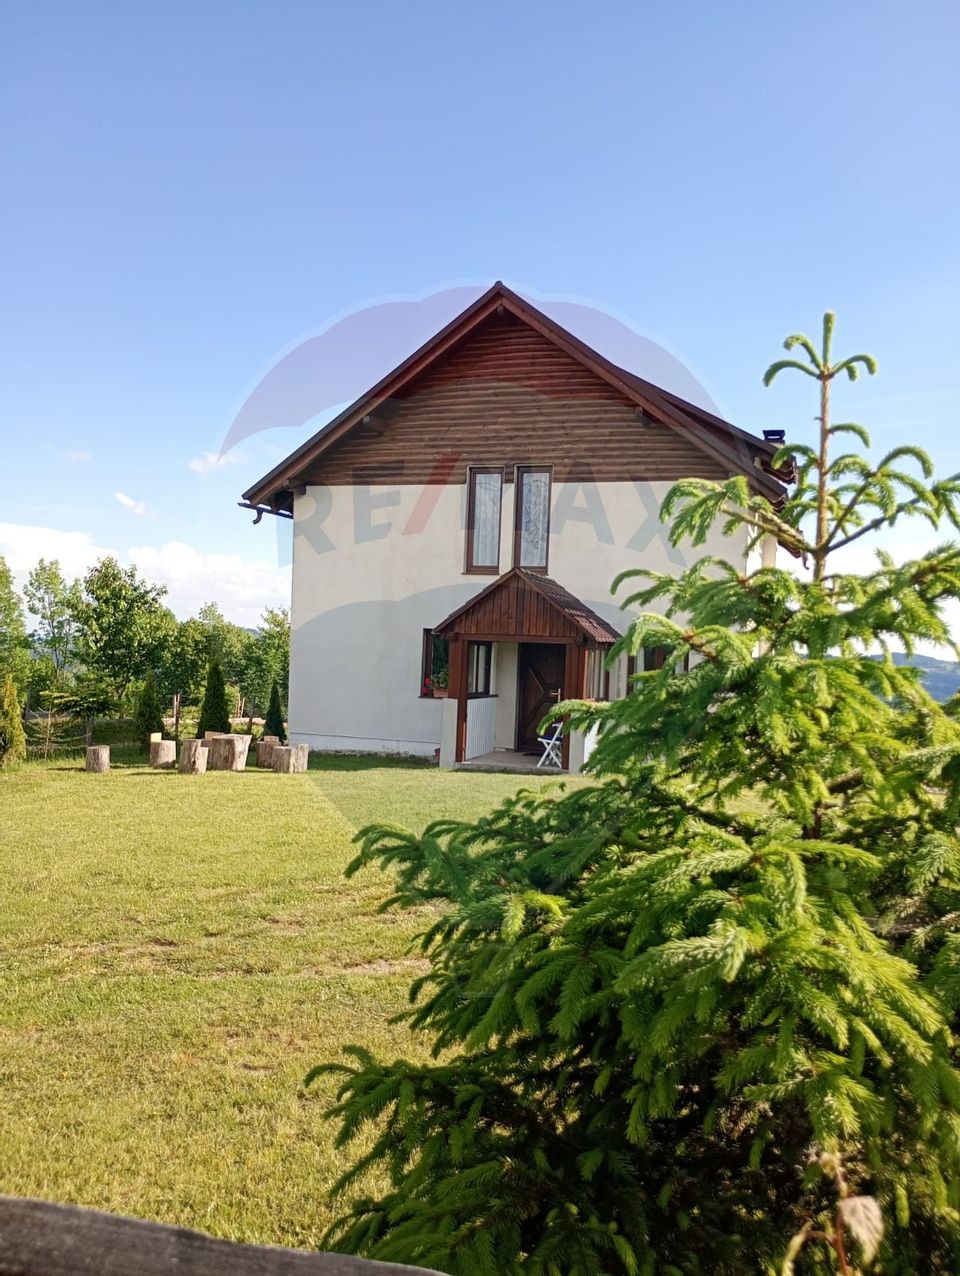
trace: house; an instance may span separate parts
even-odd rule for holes
[[[777,444],[759,438],[609,362],[522,297],[498,282],[386,377],[244,493],[242,505],[294,521],[289,722],[292,739],[316,749],[433,755],[439,747],[442,765],[529,764],[539,753],[536,726],[559,698],[624,696],[631,671],[624,657],[606,669],[608,651],[629,621],[609,592],[616,574],[633,566],[676,571],[690,554],[670,546],[657,510],[672,482],[687,475],[719,480],[741,472],[774,503],[784,494],[769,465]],[[563,766],[578,771],[590,743],[574,736],[563,741]],[[745,541],[720,540],[705,548],[729,558],[745,554]]]

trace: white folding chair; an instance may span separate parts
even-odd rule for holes
[[[562,767],[562,759],[561,755],[563,722],[555,722],[550,730],[550,734],[536,737],[543,748],[542,755],[536,764],[537,768],[548,766]]]

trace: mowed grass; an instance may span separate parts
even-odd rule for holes
[[[426,1047],[388,1019],[405,1005],[407,986],[420,967],[406,949],[422,918],[376,913],[390,882],[372,870],[345,881],[354,830],[372,820],[386,820],[418,829],[437,816],[474,818],[523,785],[542,786],[540,778],[444,772],[421,766],[329,759],[305,776],[281,776],[258,771],[182,776],[127,764],[104,776],[86,775],[77,761],[31,764],[0,779],[0,1192],[66,1201],[188,1226],[251,1242],[314,1247],[337,1209],[328,1188],[352,1157],[333,1148],[335,1127],[321,1118],[334,1088],[328,1081],[305,1093],[301,1080],[310,1067],[354,1041],[387,1056],[422,1055]]]

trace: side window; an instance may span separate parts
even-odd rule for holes
[[[630,680],[638,671],[653,672],[662,669],[666,658],[666,648],[661,645],[643,649],[638,657],[628,657],[628,689]],[[689,651],[684,658],[682,669],[686,673],[689,669]]]
[[[548,468],[518,467],[516,475],[514,565],[542,572],[547,570],[550,512],[551,474]]]
[[[424,629],[423,637],[420,697],[427,698],[440,698],[446,696],[449,683],[449,655],[447,639],[436,637],[430,629]]]
[[[492,643],[488,642],[472,642],[468,644],[467,657],[467,694],[484,696],[490,694],[491,681]]]
[[[609,690],[609,675],[605,667],[606,651],[602,649],[590,649],[587,653],[585,685],[585,698],[593,700],[602,700],[608,698]]]
[[[499,570],[503,473],[501,469],[473,468],[468,471],[466,546],[466,573],[498,574]]]

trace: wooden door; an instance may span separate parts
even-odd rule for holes
[[[562,697],[565,656],[565,646],[559,643],[549,644],[521,643],[519,648],[518,671],[518,710],[517,749],[539,754],[542,748],[538,743],[538,726],[541,720]]]

